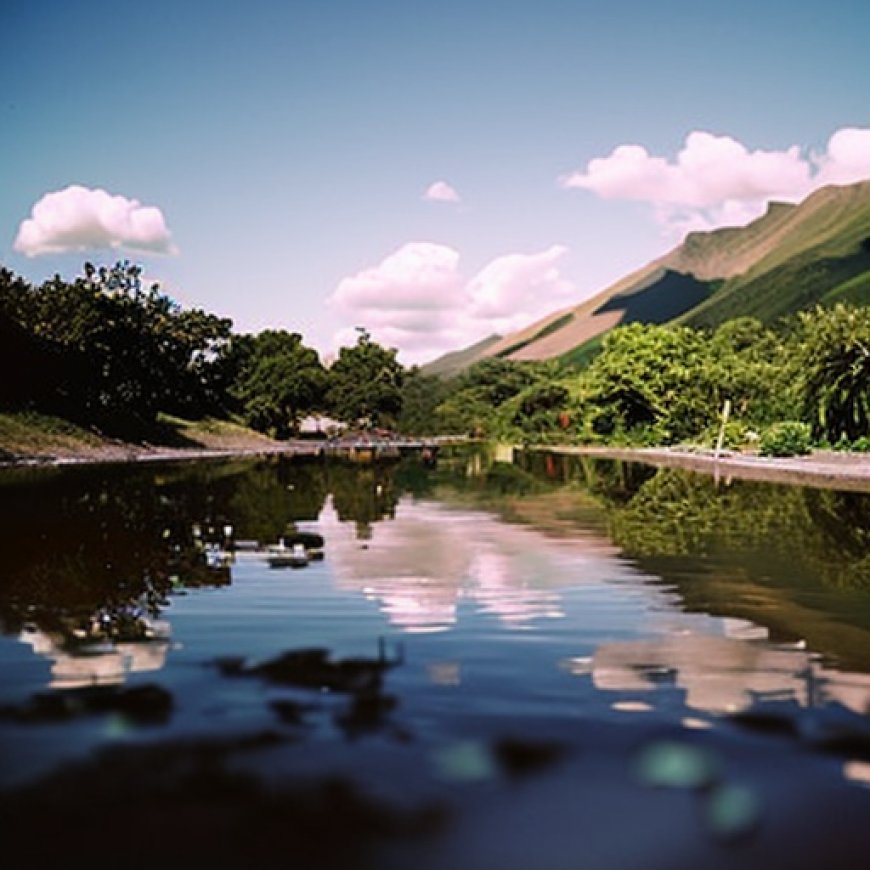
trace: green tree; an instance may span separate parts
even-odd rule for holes
[[[811,311],[799,313],[799,346],[797,358],[800,375],[799,390],[806,416],[811,422],[814,434],[825,438],[833,443],[843,437],[851,441],[870,434],[870,320],[870,309],[839,304],[829,309],[818,306]]]
[[[720,396],[731,400],[733,424],[746,428],[761,429],[775,422],[798,417],[800,412],[794,386],[796,379],[795,356],[784,339],[754,317],[741,317],[721,324],[710,338],[708,379]]]
[[[279,438],[285,438],[297,431],[300,420],[305,414],[322,406],[327,377],[316,351],[303,345],[301,335],[281,330],[265,330],[249,341],[244,351],[247,358],[242,364],[235,392],[242,405],[242,412],[248,424],[259,431],[270,432]]]
[[[525,390],[545,383],[555,375],[549,364],[518,362],[496,358],[488,358],[477,363],[449,384],[447,394],[437,409],[439,424],[443,430],[453,433],[466,433],[484,437],[508,433],[501,430],[512,428],[510,413],[507,420],[503,420],[500,410]]]
[[[338,358],[328,370],[328,407],[338,419],[351,424],[361,423],[376,426],[395,426],[402,408],[402,390],[405,374],[404,369],[396,358],[397,350],[385,348],[373,341],[367,331],[361,330],[356,346],[341,348]]]
[[[602,351],[583,374],[584,410],[589,435],[600,437],[640,436],[667,444],[697,435],[715,419],[721,405],[721,387],[709,378],[711,369],[708,342],[701,333],[689,328],[633,323],[609,332],[603,342]]]
[[[402,405],[397,427],[401,433],[409,435],[435,435],[442,431],[437,408],[449,393],[448,383],[436,376],[423,375],[416,366],[406,372],[402,387]]]
[[[201,414],[216,409],[225,390],[219,376],[231,334],[232,322],[201,311],[184,311],[155,285],[143,289],[140,268],[123,260],[111,267],[84,264],[84,274],[70,284],[57,276],[35,288],[11,281],[6,273],[0,277],[0,304],[15,322],[34,339],[30,346],[40,347],[60,374],[49,395],[40,396],[40,404],[48,410],[66,412],[75,417],[132,434],[131,430],[153,422],[159,409]]]

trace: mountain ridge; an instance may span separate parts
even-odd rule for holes
[[[725,320],[748,313],[766,322],[817,303],[830,304],[838,300],[870,305],[870,179],[854,184],[819,188],[798,204],[770,201],[765,213],[744,226],[689,232],[681,244],[581,302],[550,313],[522,329],[493,341],[494,337],[449,355],[467,366],[491,356],[520,361],[542,360],[567,356],[620,324],[638,320],[655,323],[676,322],[698,327],[714,327]],[[435,373],[442,357],[422,367],[424,372]]]

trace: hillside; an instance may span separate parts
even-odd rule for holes
[[[517,332],[450,355],[467,365],[491,355],[514,360],[539,360],[560,357],[585,358],[580,349],[617,325],[636,321],[656,323],[675,321],[698,327],[712,327],[736,316],[751,315],[768,322],[816,303],[828,305],[840,301],[870,304],[870,180],[852,185],[819,189],[800,204],[771,203],[764,215],[745,226],[690,233],[679,246],[574,307],[559,310]],[[435,371],[441,359],[425,368]]]
[[[465,349],[445,354],[434,361],[422,367],[423,373],[427,375],[435,375],[447,378],[452,376],[465,369],[475,361],[485,356],[490,348],[502,339],[497,335],[492,335]]]

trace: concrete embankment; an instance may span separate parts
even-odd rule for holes
[[[712,475],[724,479],[735,478],[845,490],[870,491],[870,454],[846,453],[827,451],[816,451],[806,456],[780,457],[763,457],[758,455],[726,452],[716,457],[712,451],[697,452],[676,448],[615,448],[558,446],[543,448],[535,448],[565,455],[583,455],[648,463],[657,466],[678,468]]]

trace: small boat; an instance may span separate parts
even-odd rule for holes
[[[294,544],[289,548],[283,540],[276,547],[270,548],[267,560],[269,566],[273,568],[294,567],[302,567],[308,564],[309,560],[309,556],[304,545],[300,543]]]

